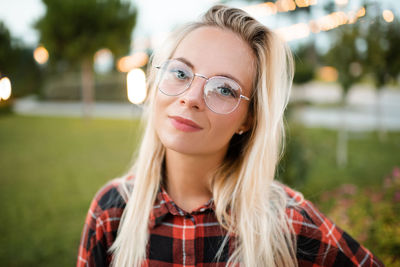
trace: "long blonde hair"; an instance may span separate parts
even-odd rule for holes
[[[287,46],[278,36],[242,10],[218,5],[209,9],[199,22],[190,23],[176,31],[162,49],[155,53],[152,62],[160,62],[170,58],[181,41],[188,33],[200,27],[209,26],[232,31],[242,38],[254,52],[256,72],[254,79],[249,111],[253,121],[251,129],[242,135],[235,135],[232,139],[224,163],[214,175],[212,187],[216,216],[219,222],[227,231],[226,241],[232,234],[236,239],[235,249],[228,263],[239,263],[245,266],[297,266],[295,237],[286,210],[288,198],[282,186],[273,181],[277,164],[282,152],[284,132],[283,115],[287,103],[293,76],[293,62],[291,53]],[[132,174],[136,177],[131,181],[126,181],[120,190],[128,201],[122,216],[117,237],[110,250],[113,254],[113,266],[141,266],[146,256],[146,248],[149,238],[148,221],[162,178],[162,165],[166,151],[155,132],[153,108],[158,83],[154,70],[150,67],[148,73],[149,80],[148,84],[149,90],[148,108],[145,114],[147,122],[137,160],[127,176]]]

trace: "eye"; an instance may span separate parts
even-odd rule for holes
[[[170,71],[172,75],[173,74],[175,78],[179,79],[180,80],[184,80],[188,78],[189,78],[189,77],[185,71],[180,69],[174,69],[170,70]]]
[[[236,98],[237,96],[236,92],[228,86],[220,86],[216,88],[217,93],[222,96],[227,97],[229,97]]]

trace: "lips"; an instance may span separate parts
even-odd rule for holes
[[[177,129],[186,132],[193,132],[202,130],[203,128],[191,120],[187,119],[177,116],[169,116],[169,120],[170,118],[172,125]]]

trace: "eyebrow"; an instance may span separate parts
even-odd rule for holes
[[[194,67],[195,66],[186,59],[181,57],[177,58],[174,59],[181,61],[193,69]]]
[[[244,91],[243,87],[244,88],[241,82],[233,76],[229,74],[223,73],[218,74],[213,76],[220,76],[228,78],[233,80],[240,85],[240,86]],[[190,68],[194,69],[194,65],[189,61],[186,59],[182,57],[177,57],[179,58],[175,58],[175,59],[180,61],[184,63],[190,67]],[[210,78],[212,77],[207,77]]]

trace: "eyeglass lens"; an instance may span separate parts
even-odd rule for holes
[[[232,112],[237,106],[240,100],[241,91],[240,87],[236,82],[229,78],[220,76],[216,76],[208,79],[204,87],[204,99],[207,106],[216,113],[225,114]],[[163,64],[160,68],[161,71],[160,76],[159,90],[165,94],[171,96],[176,96],[182,93],[189,88],[195,76],[191,68],[181,61],[177,60],[169,60]]]

